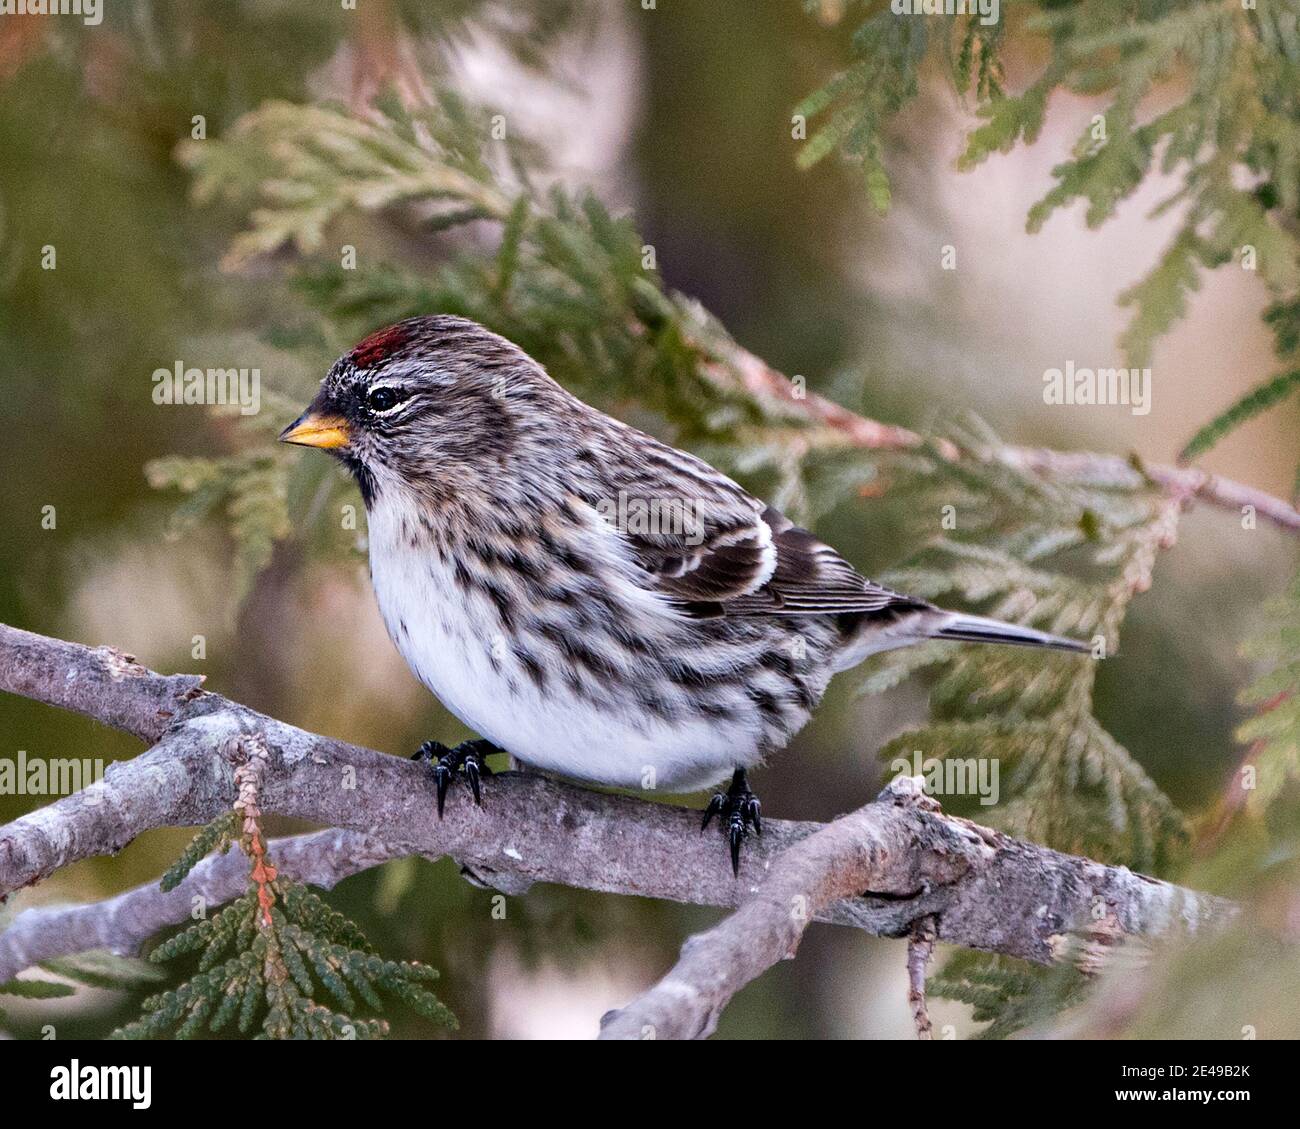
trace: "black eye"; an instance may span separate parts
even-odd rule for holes
[[[381,412],[387,411],[406,399],[406,395],[391,387],[380,387],[369,392],[367,398],[367,405],[372,411]]]

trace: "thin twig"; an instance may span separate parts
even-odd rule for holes
[[[988,458],[1062,481],[1084,481],[1133,488],[1149,482],[1168,494],[1198,500],[1241,515],[1248,506],[1257,518],[1294,534],[1300,534],[1300,510],[1288,502],[1266,492],[1195,467],[1178,467],[1155,464],[1136,469],[1128,458],[1089,452],[1059,452],[1048,449],[1010,446],[986,453]],[[703,364],[702,371],[716,386],[733,389],[737,387],[783,414],[812,422],[835,434],[848,446],[871,450],[906,450],[920,446],[926,439],[909,429],[877,421],[853,412],[817,394],[796,388],[786,376],[732,341],[704,332],[702,350],[716,358]],[[945,458],[956,459],[963,455],[955,445],[941,439],[935,447]]]
[[[931,916],[918,921],[913,927],[908,943],[906,963],[909,983],[908,1000],[918,1040],[930,1041],[933,1037],[926,999],[926,978],[928,966],[935,946],[936,924]]]

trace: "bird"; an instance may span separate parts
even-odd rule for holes
[[[371,582],[388,635],[416,677],[479,738],[452,747],[426,741],[414,755],[432,768],[440,818],[450,782],[461,775],[481,805],[487,754],[502,750],[524,767],[602,786],[683,794],[712,789],[702,826],[717,818],[737,878],[743,842],[762,831],[761,807],[746,773],[785,745],[808,722],[832,678],[878,652],[932,640],[1011,644],[1086,653],[1087,643],[933,604],[870,581],[829,545],[710,465],[592,407],[566,390],[520,347],[470,319],[436,313],[409,318],[367,336],[332,365],[307,409],[279,435],[283,442],[326,450],[352,473],[366,508]]]

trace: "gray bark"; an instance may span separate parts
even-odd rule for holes
[[[730,992],[790,951],[810,920],[828,921],[888,937],[907,937],[919,921],[932,917],[937,939],[1047,964],[1101,913],[1117,932],[1150,935],[1203,927],[1234,912],[1231,904],[1119,868],[1049,850],[943,814],[897,790],[829,825],[765,819],[763,836],[748,843],[737,881],[717,835],[702,835],[696,810],[592,791],[532,774],[505,773],[486,781],[483,807],[475,807],[463,788],[449,796],[444,820],[437,817],[428,769],[410,761],[305,731],[198,688],[196,678],[156,675],[114,651],[48,639],[0,624],[0,689],[86,713],[156,743],[138,757],[111,765],[103,780],[0,828],[0,897],[81,859],[116,852],[141,833],[158,827],[205,824],[232,805],[239,739],[260,733],[270,753],[260,808],[344,831],[278,841],[271,851],[282,872],[324,884],[392,857],[453,857],[483,882],[514,892],[536,881],[741,910],[718,927],[721,943],[690,941],[685,977],[720,976]],[[179,890],[167,895],[150,885],[93,907],[30,910],[0,936],[0,982],[37,960],[91,946],[131,952],[161,927],[187,919],[190,894],[207,890],[212,902],[239,891],[239,858],[207,860]],[[710,1031],[717,1011],[704,999],[670,1023],[657,1003],[648,1022],[662,1036]],[[630,1012],[606,1034],[641,1030],[642,1012]]]

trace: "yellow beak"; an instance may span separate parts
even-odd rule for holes
[[[350,436],[346,420],[337,416],[323,416],[308,412],[283,431],[279,437],[280,441],[293,444],[325,449],[346,447],[349,443]]]

